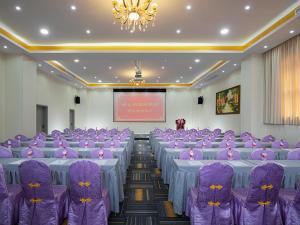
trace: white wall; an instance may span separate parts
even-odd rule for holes
[[[203,128],[207,127],[211,129],[220,128],[223,130],[227,130],[231,129],[240,134],[241,126],[241,118],[240,114],[226,115],[216,115],[216,93],[223,90],[236,86],[240,84],[241,71],[237,70],[232,74],[216,81],[201,89],[200,95],[204,97],[204,104],[200,106],[199,118],[199,128]],[[243,101],[243,99],[240,100]]]
[[[0,141],[4,138],[5,132],[5,79],[5,60],[4,55],[0,54]]]
[[[86,116],[87,120],[86,127],[106,127],[111,128],[113,127],[124,128],[128,127],[137,133],[147,133],[157,127],[162,128],[170,127],[175,128],[175,120],[179,118],[185,118],[187,122],[186,126],[191,128],[197,126],[197,121],[200,116],[202,116],[198,114],[199,105],[197,105],[197,98],[199,95],[199,90],[183,89],[167,89],[166,98],[166,116],[167,120],[165,123],[161,123],[127,122],[113,122],[113,90],[108,88],[106,89],[96,89],[88,90],[85,97],[81,99],[87,106],[87,112]]]

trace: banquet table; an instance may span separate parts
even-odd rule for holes
[[[174,159],[172,165],[170,169],[170,180],[168,200],[173,202],[174,212],[180,215],[185,211],[186,199],[190,188],[195,187],[198,179],[199,169],[203,166],[215,162],[221,162],[229,165],[233,167],[234,172],[233,183],[233,187],[247,187],[249,183],[249,178],[252,168],[258,165],[265,163],[267,161],[253,160],[222,161],[214,160],[203,160],[195,161]],[[300,160],[276,160],[267,162],[274,162],[284,167],[284,177],[282,185],[283,188],[295,188],[300,172]]]
[[[111,151],[112,151],[114,158],[118,158],[119,160],[120,165],[122,174],[123,184],[125,184],[126,180],[127,169],[129,165],[129,161],[127,152],[125,151],[129,151],[124,147],[119,147],[121,148],[104,148]],[[90,151],[92,151],[96,148],[71,148],[79,152],[79,158],[90,158]],[[54,158],[54,156],[55,152],[60,148],[45,147],[43,148],[38,148],[45,154],[43,155],[47,158]],[[14,157],[17,158],[21,158],[21,152],[25,147],[21,147],[17,148],[12,148],[12,152]]]
[[[87,159],[90,161],[94,162],[100,166],[103,176],[104,186],[108,189],[110,201],[111,209],[114,212],[118,213],[120,210],[119,206],[119,202],[124,201],[124,195],[120,167],[118,159],[106,159],[102,160],[94,159]],[[34,159],[43,162],[48,165],[51,171],[53,180],[53,184],[62,185],[68,185],[68,173],[70,165],[75,162],[82,160],[83,159],[66,159],[44,158]],[[5,159],[1,158],[0,161],[4,168],[6,180],[7,184],[20,184],[19,169],[19,165],[23,162],[30,159],[11,158]]]
[[[164,181],[165,184],[169,184],[170,180],[170,169],[172,162],[173,164],[173,159],[179,159],[180,153],[181,152],[185,150],[188,150],[188,148],[163,148],[161,152],[160,163],[160,167],[162,171],[162,177]],[[203,155],[203,159],[206,160],[215,160],[218,152],[224,149],[222,148],[204,148],[203,150],[202,148]],[[274,149],[270,148],[275,154],[276,160],[283,160],[287,159],[287,155],[289,151],[288,149]],[[253,148],[233,148],[236,150],[240,152],[241,159],[244,160],[250,159],[251,152],[253,152]]]

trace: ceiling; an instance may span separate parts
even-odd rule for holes
[[[154,0],[159,6],[155,27],[150,27],[144,32],[131,33],[125,30],[121,31],[119,23],[113,24],[111,0],[69,0],[65,1],[57,0],[0,0],[0,51],[12,53],[21,52],[37,60],[40,65],[40,69],[53,75],[64,77],[68,83],[85,86],[96,83],[100,86],[107,84],[122,85],[134,76],[134,60],[141,59],[143,75],[147,82],[163,86],[168,84],[198,87],[213,77],[226,75],[238,68],[241,60],[248,55],[254,52],[263,52],[296,35],[300,32],[300,19],[295,15],[294,11],[300,4],[299,0],[247,0],[243,1],[231,0],[174,0],[170,1]],[[47,28],[50,33],[46,37],[40,34],[40,28]],[[229,35],[220,35],[221,28],[229,28]],[[70,9],[71,4],[78,8],[74,11]],[[243,8],[247,5],[251,7],[248,11]],[[191,6],[191,10],[186,9],[187,4]],[[16,11],[16,5],[22,9]],[[85,33],[88,28],[90,34]],[[194,62],[197,58],[201,62]],[[180,28],[180,33],[175,32]],[[73,61],[79,58],[79,62]],[[291,35],[290,30],[294,31]]]

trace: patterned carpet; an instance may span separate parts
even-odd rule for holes
[[[118,214],[111,214],[109,221],[109,225],[157,225],[161,224],[178,225],[186,225],[190,224],[187,217],[176,215],[173,210],[172,203],[168,201],[168,186],[163,184],[163,182],[160,177],[160,170],[156,168],[156,164],[149,142],[148,138],[136,138],[134,145],[134,151],[132,156],[131,163],[127,176],[127,181],[124,189],[125,199],[121,206],[121,212]]]

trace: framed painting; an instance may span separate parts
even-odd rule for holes
[[[240,93],[241,89],[240,85],[216,93],[216,113],[217,115],[236,114],[240,114]]]

